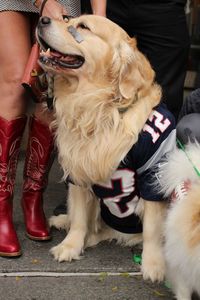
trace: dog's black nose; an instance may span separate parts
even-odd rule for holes
[[[45,17],[41,17],[39,22],[40,24],[40,26],[45,26],[50,24],[51,23],[51,19],[49,17],[43,16]]]

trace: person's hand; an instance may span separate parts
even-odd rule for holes
[[[46,16],[50,18],[62,20],[63,19],[63,15],[67,15],[68,14],[67,11],[64,6],[63,6],[55,0],[48,0],[45,4],[43,9],[42,12],[42,16]],[[40,5],[41,7],[42,2],[41,0]]]

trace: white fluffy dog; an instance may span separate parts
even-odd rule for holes
[[[186,145],[185,151],[177,149],[168,156],[168,163],[162,168],[161,184],[163,189],[166,193],[166,196],[172,195],[172,200],[168,214],[165,229],[165,253],[167,269],[167,277],[171,283],[174,292],[178,300],[190,300],[193,291],[196,291],[200,296],[200,178],[195,169],[196,168],[200,171],[200,145],[196,143]]]

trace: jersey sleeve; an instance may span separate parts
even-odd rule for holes
[[[167,153],[173,150],[176,145],[176,137],[175,120],[172,114],[163,106],[159,106],[153,110],[143,129],[141,133],[137,144],[136,144],[132,153],[132,158],[136,167],[137,178],[140,195],[143,199],[151,201],[159,201],[163,200],[163,196],[156,191],[155,186],[156,186],[155,181],[159,180],[157,175],[158,173],[158,168],[166,161]]]

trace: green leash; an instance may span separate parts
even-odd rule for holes
[[[179,139],[178,138],[176,139],[178,147],[183,151],[190,162],[193,168],[198,176],[199,178],[200,176],[200,172],[198,168],[194,165],[191,159],[188,155],[186,151],[185,150],[185,146],[181,143]]]

